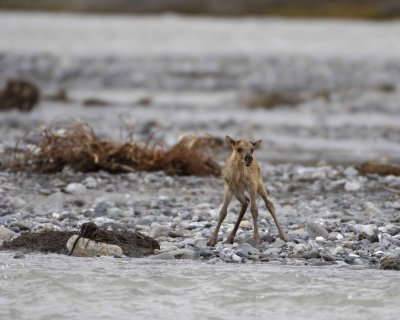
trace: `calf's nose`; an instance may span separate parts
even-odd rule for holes
[[[244,159],[246,164],[246,165],[250,165],[253,159],[254,158],[250,155],[246,155]]]

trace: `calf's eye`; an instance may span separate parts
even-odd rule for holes
[[[238,153],[242,153],[243,149],[242,148],[238,148],[237,151]]]

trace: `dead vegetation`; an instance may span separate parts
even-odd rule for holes
[[[363,162],[358,168],[359,172],[362,174],[372,174],[385,175],[389,175],[400,176],[400,167],[398,166],[394,166],[386,164],[382,164],[374,162]]]
[[[326,90],[322,90],[317,92],[312,93],[302,92],[290,92],[286,93],[280,92],[261,92],[246,94],[240,98],[240,102],[249,108],[256,108],[273,109],[279,107],[294,107],[311,100],[321,98],[329,101],[331,93]]]
[[[131,257],[138,257],[153,254],[155,249],[160,249],[159,243],[155,239],[136,232],[124,231],[112,231],[100,229],[93,223],[83,223],[80,233],[80,236],[91,240],[120,246],[124,255]],[[48,253],[69,254],[68,250],[66,246],[69,238],[78,233],[70,231],[47,231],[39,233],[27,232],[22,234],[18,237],[8,242],[4,242],[0,248],[4,250],[20,250],[28,252],[41,252]],[[92,228],[85,228],[88,224]]]
[[[38,102],[40,98],[40,92],[39,88],[30,82],[21,80],[8,80],[4,88],[0,92],[0,111],[6,111],[14,109],[25,112],[31,111],[35,106]]]
[[[53,173],[62,171],[65,167],[69,167],[76,171],[87,172],[103,170],[112,173],[122,173],[138,171],[162,171],[171,175],[219,175],[221,171],[219,164],[214,160],[214,149],[223,145],[222,139],[209,136],[185,136],[176,144],[169,149],[159,144],[150,142],[144,143],[130,141],[123,144],[100,139],[89,125],[84,123],[77,123],[59,131],[45,128],[39,133],[39,139],[34,147],[15,154],[13,160],[0,166],[0,169],[9,168],[18,171],[23,171],[43,173]]]

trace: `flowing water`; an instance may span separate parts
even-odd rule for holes
[[[59,255],[28,254],[24,259],[13,259],[14,253],[0,252],[0,265],[0,319],[103,319],[107,318],[124,319],[264,319],[270,318],[281,319],[377,319],[397,319],[400,311],[400,276],[398,272],[359,269],[347,267],[298,267],[269,264],[228,264],[224,263],[210,264],[188,261],[167,261],[144,259],[84,258],[75,258]]]

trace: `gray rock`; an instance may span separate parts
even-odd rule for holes
[[[93,241],[89,239],[85,238],[80,238],[77,242],[74,249],[72,256],[87,257],[105,256],[114,255],[118,255],[123,256],[123,251],[119,246],[100,242]],[[66,245],[69,251],[71,251],[73,246],[75,242],[79,235],[73,235],[68,241]]]
[[[161,225],[154,223],[153,222],[151,229],[148,235],[156,239],[165,236],[167,236],[172,230],[170,227]]]
[[[194,241],[194,247],[198,249],[206,249],[208,248],[207,243],[207,241],[205,240],[197,239],[195,240]]]
[[[400,250],[396,250],[398,251],[388,252],[384,253],[382,257],[381,257],[379,261],[378,266],[379,269],[388,270],[400,270]]]
[[[294,230],[296,231],[291,231],[287,233],[288,239],[289,241],[298,240],[302,240],[306,241],[309,239],[309,235],[306,231],[302,230]]]
[[[115,207],[107,209],[107,212],[110,217],[114,219],[121,218],[123,215],[123,211],[117,207]]]
[[[377,226],[371,224],[369,225],[356,225],[355,228],[356,233],[357,231],[358,239],[360,240],[364,239],[368,239],[371,242],[375,242],[379,241],[378,236],[378,231]]]
[[[394,241],[390,235],[386,233],[380,233],[378,236],[379,241],[379,245],[383,248],[388,248],[393,242]]]
[[[388,233],[392,236],[394,236],[400,234],[400,226],[392,224],[390,224],[386,226],[387,230]]]
[[[175,256],[169,252],[162,252],[164,253],[157,254],[149,257],[149,259],[160,260],[175,260]]]
[[[201,257],[207,259],[205,258],[209,258],[215,255],[214,254],[212,251],[212,250],[203,249],[198,252],[200,256]]]
[[[260,254],[260,250],[247,243],[242,243],[244,244],[240,244],[236,249],[236,253],[240,256],[246,256],[246,257],[250,255],[258,255]]]
[[[23,199],[19,197],[14,197],[8,196],[10,197],[6,197],[5,202],[9,204],[9,205],[15,209],[20,209],[25,207],[26,205],[26,201]]]
[[[320,236],[326,239],[328,238],[329,234],[329,232],[319,224],[313,221],[308,221],[305,225],[305,231],[310,235],[308,236],[312,239],[314,239],[319,236]]]
[[[79,195],[86,192],[87,189],[86,188],[83,184],[79,183],[69,183],[65,188],[65,192],[76,195]]]
[[[11,221],[10,223],[10,227],[16,227],[20,229],[21,231],[24,230],[30,230],[30,226],[25,223],[21,221]]]
[[[175,259],[192,259],[195,257],[195,253],[193,250],[183,249],[180,249],[172,251],[169,253],[173,255]]]
[[[335,259],[335,258],[328,250],[324,250],[320,252],[320,255],[323,260],[328,261],[334,261]]]
[[[312,251],[307,252],[301,256],[306,259],[311,259],[320,258],[320,256],[319,251],[315,250],[310,250]]]
[[[282,248],[286,246],[287,244],[286,242],[278,238],[271,244],[271,247],[276,248]]]
[[[327,240],[332,241],[340,240],[343,239],[343,235],[337,232],[333,232],[329,233]]]
[[[278,257],[282,250],[280,249],[282,248],[269,248],[260,254],[260,258],[271,257]]]

